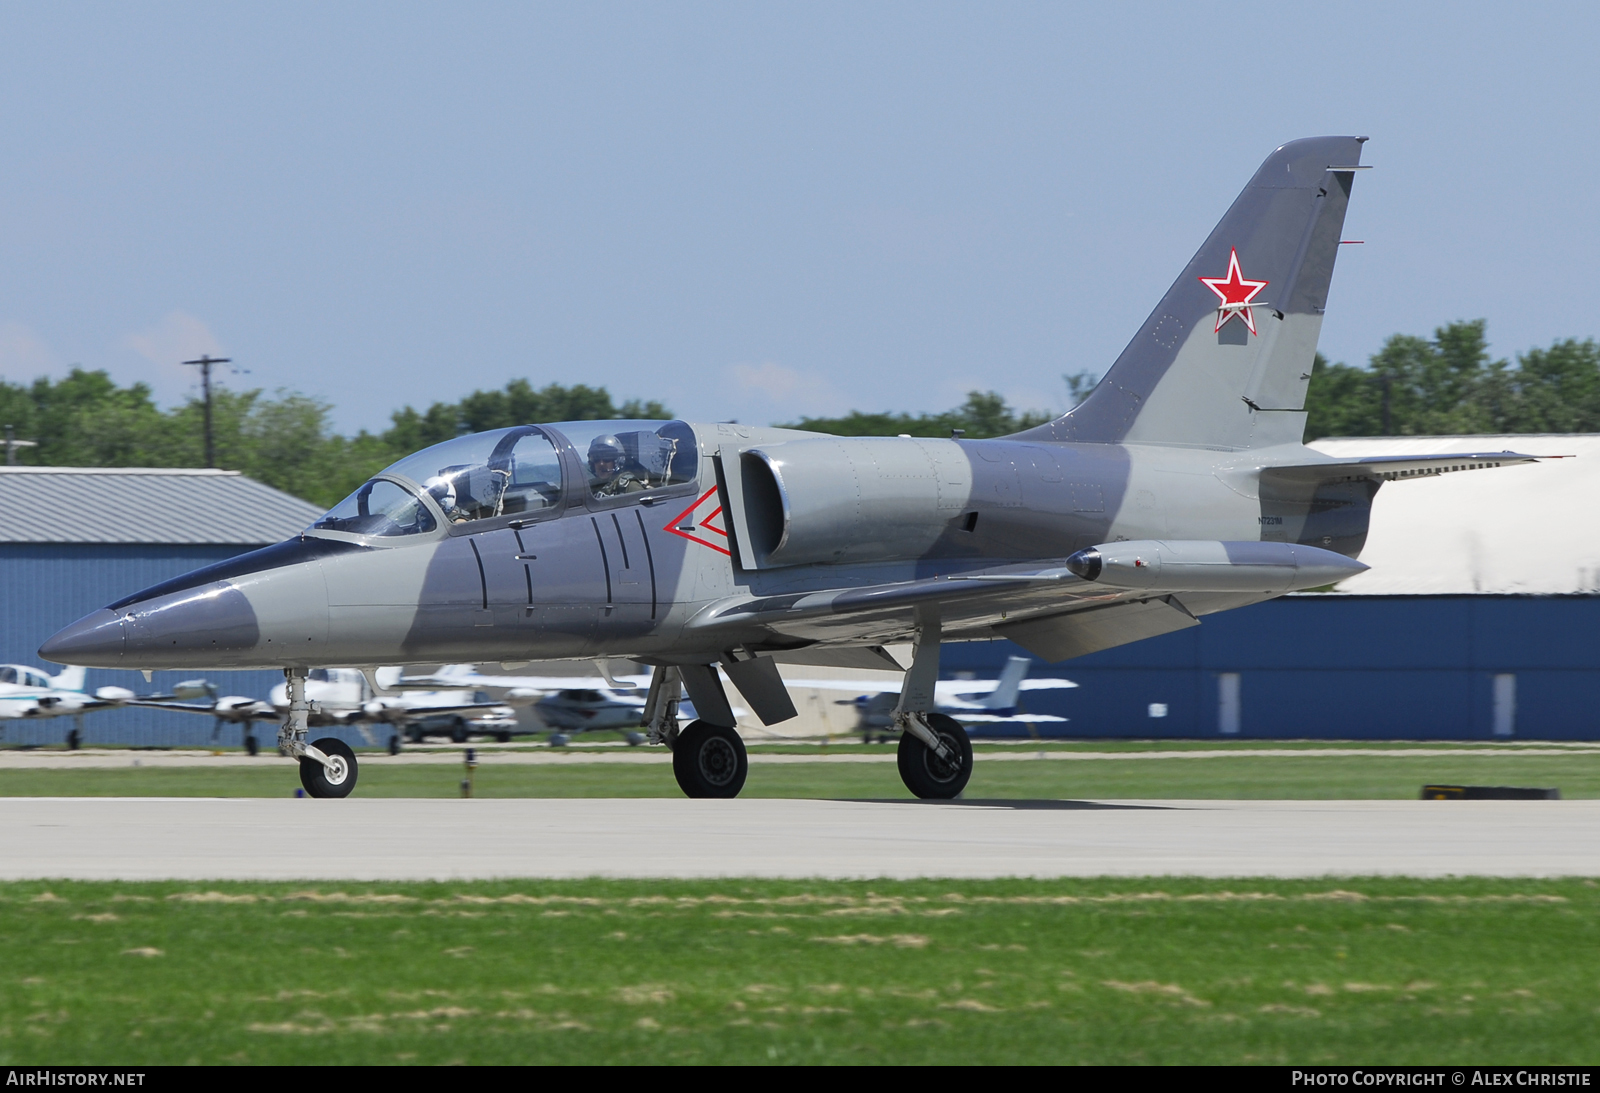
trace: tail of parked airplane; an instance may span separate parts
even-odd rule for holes
[[[1271,154],[1086,401],[1060,418],[1023,435],[1031,439],[1110,443],[1148,442],[1245,449],[1302,441],[1305,416],[1302,412],[1351,187],[1365,137],[1320,137],[1289,142]]]
[[[1015,656],[1009,658],[998,680],[995,689],[979,703],[983,708],[993,711],[1014,711],[1018,705],[1021,684],[1029,669],[1031,661],[1027,658]]]
[[[82,691],[86,680],[86,668],[79,666],[66,666],[58,675],[51,677],[51,683],[54,688],[61,690]]]

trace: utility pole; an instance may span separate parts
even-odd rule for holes
[[[198,366],[201,370],[204,412],[204,432],[205,466],[213,469],[216,465],[214,446],[211,385],[211,367],[216,364],[231,363],[230,358],[212,358],[207,354],[203,354],[199,359],[182,362],[183,364]]]
[[[8,423],[4,426],[6,457],[6,466],[17,466],[16,449],[22,447],[36,447],[38,442],[27,440],[17,440],[14,436],[14,426]]]

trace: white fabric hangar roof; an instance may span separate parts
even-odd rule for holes
[[[1570,458],[1469,473],[1456,473],[1385,483],[1374,500],[1369,537],[1360,558],[1372,569],[1337,585],[1337,591],[1366,594],[1550,594],[1600,591],[1600,444],[1600,434],[1533,434],[1529,435],[1383,438],[1325,438],[1308,446],[1338,458],[1509,451]]]
[[[264,545],[295,536],[322,513],[319,507],[232,471],[204,469],[7,467],[0,467],[0,543],[149,544],[201,544]]]

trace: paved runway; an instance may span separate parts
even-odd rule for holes
[[[567,800],[0,798],[0,878],[377,880],[583,877],[949,877],[1145,875],[1258,876],[1391,875],[1600,876],[1600,801],[1179,801],[931,803],[788,800],[585,799]]]

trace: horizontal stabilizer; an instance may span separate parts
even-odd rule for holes
[[[1286,479],[1321,482],[1364,478],[1379,481],[1389,481],[1436,476],[1449,473],[1504,467],[1532,463],[1541,459],[1573,458],[1569,456],[1540,456],[1504,451],[1493,453],[1468,453],[1424,456],[1411,455],[1379,456],[1344,462],[1316,463],[1263,468],[1262,473]]]

